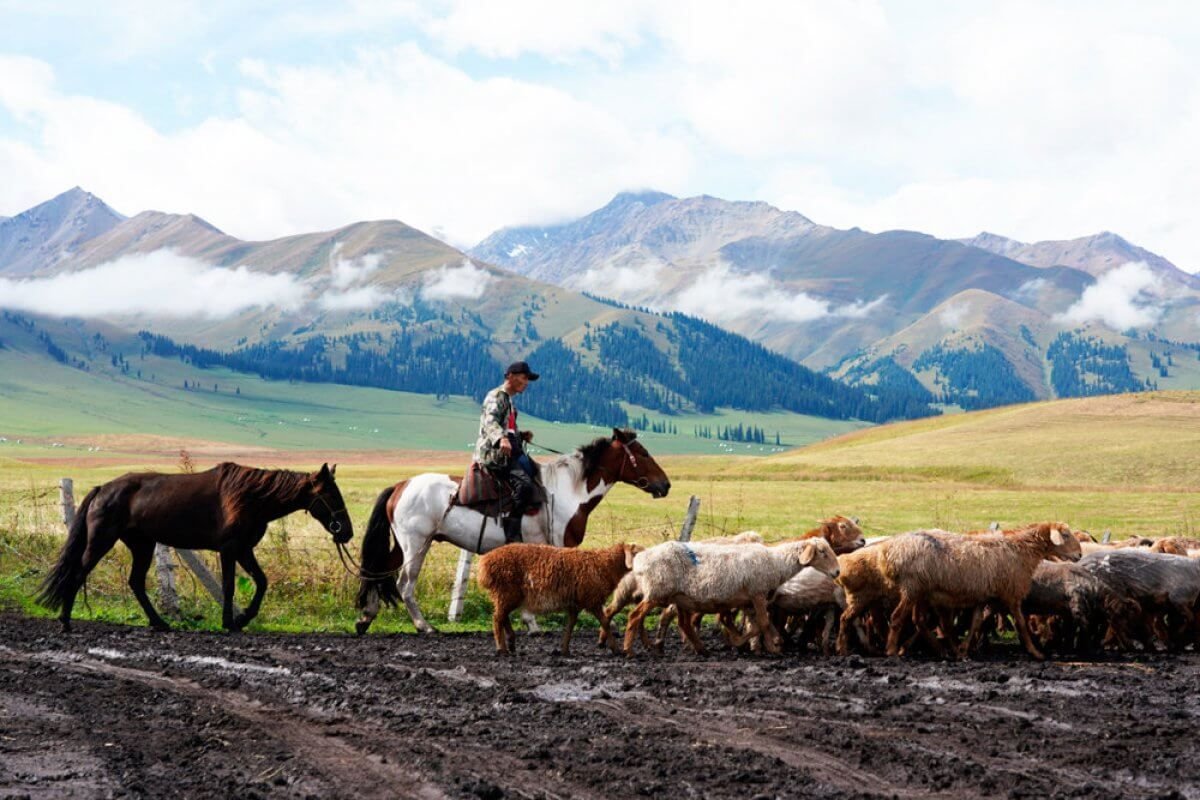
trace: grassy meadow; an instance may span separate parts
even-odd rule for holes
[[[1110,529],[1114,536],[1196,534],[1200,519],[1200,393],[1167,392],[1032,404],[865,429],[771,456],[668,454],[658,458],[674,482],[671,497],[657,501],[629,486],[617,487],[593,513],[585,548],[629,540],[651,545],[675,535],[691,494],[702,500],[696,539],[754,528],[773,540],[805,530],[818,519],[836,513],[858,516],[869,536],[928,526],[962,530],[1056,518],[1097,533]],[[0,604],[41,614],[29,599],[64,538],[55,489],[60,477],[73,477],[80,498],[90,486],[134,469],[180,470],[180,453],[167,447],[167,440],[111,434],[110,446],[92,453],[78,446],[51,448],[44,443],[0,443]],[[344,573],[328,536],[308,516],[298,514],[272,525],[258,553],[272,583],[262,613],[250,630],[352,630],[355,582]],[[339,453],[338,479],[355,524],[357,545],[373,500],[383,487],[418,472],[460,470],[467,456],[462,452],[362,450]],[[128,557],[119,544],[89,581],[89,608],[77,605],[77,617],[145,624],[125,584]],[[443,628],[457,549],[438,544],[426,562],[417,594],[430,620]],[[184,572],[179,582],[189,626],[212,628],[219,622],[219,610]],[[329,453],[265,448],[242,460],[260,465],[312,469]],[[198,470],[245,450],[211,441],[188,455]],[[479,629],[488,626],[487,600],[472,586],[461,628]],[[373,630],[412,630],[404,610],[383,612]],[[650,452],[668,452],[647,435]],[[243,604],[249,597],[250,584],[240,580]]]

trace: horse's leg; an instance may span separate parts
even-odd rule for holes
[[[253,580],[255,584],[255,593],[248,607],[234,621],[235,628],[240,630],[256,617],[259,611],[268,586],[268,579],[258,563],[251,546],[238,555],[237,561]]]
[[[436,629],[425,619],[420,609],[415,596],[417,579],[432,542],[432,538],[427,538],[424,542],[414,547],[410,544],[407,548],[401,543],[404,550],[405,561],[400,573],[398,582],[401,597],[417,631],[421,633],[435,633]]]
[[[241,629],[235,625],[232,609],[233,605],[235,582],[236,560],[235,551],[233,545],[227,545],[220,553],[220,559],[222,575],[222,627],[229,631],[234,632]]]
[[[106,530],[103,519],[99,524],[90,527],[87,545],[72,584],[65,593],[59,617],[63,633],[70,632],[70,623],[74,602],[79,589],[83,587],[87,577],[97,564],[116,544],[118,536]]]
[[[575,626],[579,611],[573,608],[567,611],[567,617],[561,650],[562,655],[569,655],[569,645],[573,630]]]
[[[146,577],[153,560],[155,545],[152,541],[137,539],[126,539],[125,543],[131,551],[132,559],[128,583],[136,598],[147,616],[150,626],[156,630],[163,631],[170,631],[170,626],[158,613],[151,603],[146,591],[145,585]]]

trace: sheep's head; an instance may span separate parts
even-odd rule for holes
[[[1074,531],[1074,535],[1077,540],[1081,542],[1089,542],[1096,543],[1098,540],[1089,532],[1085,530]]]
[[[1051,522],[1037,525],[1038,532],[1048,537],[1050,549],[1046,556],[1057,560],[1078,561],[1082,556],[1082,551],[1079,540],[1072,532],[1068,524],[1060,522]]]
[[[811,567],[823,573],[831,578],[836,578],[840,572],[838,558],[831,545],[821,537],[794,543],[798,556],[798,562],[801,567]]]
[[[1174,538],[1163,538],[1154,542],[1150,549],[1153,552],[1184,556],[1188,555],[1188,550],[1185,544]]]
[[[820,536],[831,544],[835,553],[839,554],[851,552],[865,546],[865,539],[856,519],[852,519],[839,515],[819,523]]]
[[[627,570],[632,570],[635,556],[646,548],[636,544],[625,543],[621,545],[624,551],[624,562]]]

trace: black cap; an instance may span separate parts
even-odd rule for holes
[[[532,372],[527,362],[523,361],[517,361],[509,365],[506,370],[505,376],[516,374],[523,374],[527,376],[530,381],[536,381],[540,376],[536,373]]]

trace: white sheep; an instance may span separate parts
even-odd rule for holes
[[[833,628],[838,617],[847,605],[844,591],[831,576],[817,569],[806,567],[779,587],[775,592],[770,604],[773,619],[781,620],[803,614],[817,615],[825,620],[820,640],[822,650],[827,656],[831,651]]]
[[[634,637],[640,634],[645,644],[651,647],[642,622],[650,611],[673,603],[678,607],[680,629],[697,654],[705,651],[691,623],[693,613],[714,613],[753,606],[754,611],[750,635],[765,633],[768,650],[779,653],[779,640],[767,616],[766,596],[806,566],[811,566],[834,578],[838,573],[837,557],[828,542],[820,538],[785,543],[772,547],[755,544],[732,545],[668,542],[646,550],[635,557],[632,571],[642,600],[630,616],[625,635],[624,652],[631,656]]]

